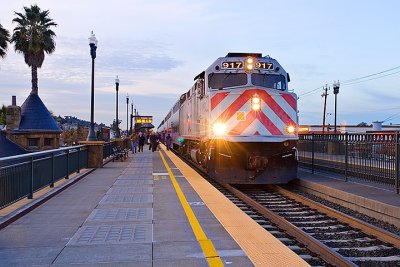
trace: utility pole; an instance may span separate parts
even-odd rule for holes
[[[328,85],[326,85],[324,89],[324,93],[320,96],[324,97],[324,103],[323,120],[323,124],[322,129],[324,135],[325,132],[325,127],[326,111],[326,107],[328,92],[327,94],[328,89]]]
[[[333,87],[334,91],[333,92],[335,96],[335,112],[334,127],[334,131],[336,135],[337,125],[337,94],[339,93],[340,83],[339,81],[338,81],[333,83]]]

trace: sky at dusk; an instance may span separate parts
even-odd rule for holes
[[[57,35],[55,53],[46,56],[42,68],[38,70],[39,94],[46,105],[54,114],[63,116],[70,115],[90,120],[90,94],[91,62],[88,38],[92,29],[99,41],[95,69],[95,121],[110,125],[115,117],[115,75],[120,77],[119,117],[123,119],[121,128],[126,128],[126,96],[127,92],[141,115],[153,115],[156,127],[178,98],[192,86],[194,77],[209,66],[217,58],[225,55],[229,52],[259,52],[277,59],[290,75],[291,79],[289,86],[299,97],[299,116],[301,124],[322,124],[323,103],[322,86],[337,80],[343,81],[338,98],[338,124],[357,124],[361,122],[383,121],[388,118],[385,123],[400,123],[400,55],[399,51],[400,31],[399,1],[346,1],[342,0],[330,1],[307,0],[277,1],[240,1],[224,0],[184,1],[179,0],[163,1],[104,0],[91,1],[73,0],[65,1],[43,0],[32,1],[14,0],[0,0],[0,23],[11,32],[15,26],[12,22],[14,11],[22,12],[22,7],[37,3],[44,10],[50,10],[50,17],[59,25],[54,30]],[[17,104],[21,105],[30,92],[31,84],[31,73],[21,54],[16,54],[11,44],[6,58],[0,61],[0,104],[11,105],[11,95],[17,95]],[[327,123],[333,124],[334,100],[332,89],[329,93],[327,107]],[[356,78],[369,76],[363,79]]]

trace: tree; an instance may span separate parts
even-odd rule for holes
[[[4,58],[6,56],[6,52],[10,36],[8,31],[2,27],[1,23],[0,26],[0,58]]]
[[[14,43],[16,52],[23,53],[26,64],[31,67],[32,79],[32,94],[38,94],[38,86],[37,69],[41,67],[45,57],[45,53],[50,54],[55,51],[55,33],[50,28],[57,25],[49,16],[49,10],[42,11],[37,5],[31,5],[31,7],[24,7],[25,14],[14,12],[16,16],[12,21],[18,24],[14,30],[11,40]]]
[[[5,125],[6,123],[6,106],[4,105],[2,105],[2,108],[0,110],[0,125]]]

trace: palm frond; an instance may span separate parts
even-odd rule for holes
[[[58,25],[49,17],[49,10],[42,11],[37,5],[32,5],[29,7],[24,7],[24,13],[15,12],[16,17],[13,20],[17,25],[14,30],[11,40],[14,43],[15,51],[22,53],[26,64],[31,67],[32,79],[32,89],[31,93],[38,94],[38,89],[37,68],[41,67],[45,58],[45,53],[50,54],[55,51],[55,40],[56,34],[50,28]]]
[[[39,6],[35,5],[31,5],[30,7],[24,7],[24,12],[22,13],[14,12],[16,16],[13,20],[17,25],[14,30],[11,40],[14,44],[16,51],[24,54],[25,62],[30,66],[35,66],[39,68],[41,67],[45,57],[45,53],[50,54],[55,51],[55,39],[56,35],[52,29],[50,28],[58,25],[49,17],[49,10],[41,10]]]
[[[0,58],[4,58],[6,56],[6,52],[8,45],[9,40],[10,42],[10,36],[9,32],[5,29],[4,29],[2,25],[0,23]]]

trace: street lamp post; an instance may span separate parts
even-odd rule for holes
[[[132,119],[133,123],[132,121],[133,127],[135,129],[133,129],[135,132],[135,134],[137,129],[136,128],[136,116],[137,114],[136,107],[133,112],[133,118]]]
[[[119,122],[118,117],[118,99],[119,83],[119,79],[117,74],[115,81],[116,87],[116,132],[115,136],[116,138],[120,138]]]
[[[134,112],[133,114],[134,110],[134,105],[132,100],[131,106],[131,110],[130,123],[130,132],[132,135],[133,131],[133,127],[132,129],[133,125],[133,120]]]
[[[129,105],[129,96],[127,93],[126,98],[126,135],[128,138],[129,132],[129,121],[128,119],[129,113],[128,109]]]
[[[92,60],[92,67],[91,88],[91,117],[89,133],[87,139],[87,141],[95,141],[97,140],[96,135],[94,129],[94,61],[96,57],[96,53],[98,41],[95,36],[95,35],[92,30],[90,38],[89,36],[89,38],[90,52]]]
[[[340,83],[339,81],[333,83],[333,87],[334,91],[333,92],[335,96],[335,111],[334,128],[334,132],[336,135],[337,127],[337,94],[339,93]]]

